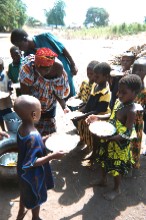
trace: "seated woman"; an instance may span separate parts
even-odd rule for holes
[[[104,63],[106,62],[101,62],[94,67],[94,82],[95,82],[92,87],[91,93],[88,100],[86,104],[80,111],[83,112],[83,115],[75,118],[74,117],[73,121],[79,132],[80,137],[88,147],[90,149],[89,150],[93,148],[93,136],[90,132],[88,126],[88,125],[85,120],[87,116],[91,115],[92,114],[105,114],[110,112],[110,110],[109,105],[111,96],[108,80],[110,73],[111,69],[109,65],[110,64]]]

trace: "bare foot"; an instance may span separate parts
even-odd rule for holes
[[[28,210],[24,211],[23,212],[19,211],[17,216],[16,220],[23,220]]]
[[[111,201],[115,199],[115,198],[121,194],[121,190],[113,190],[110,192],[106,193],[103,195],[105,199]]]

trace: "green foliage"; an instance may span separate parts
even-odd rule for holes
[[[43,24],[41,22],[33,17],[28,17],[27,22],[26,20],[25,24],[30,27],[35,27],[40,26]]]
[[[101,27],[85,28],[70,29],[66,29],[62,34],[63,37],[69,39],[95,39],[102,38],[111,39],[119,37],[126,35],[130,35],[137,34],[140,32],[142,32],[146,31],[146,24],[140,24],[136,23],[128,24],[123,23],[123,24],[111,26]]]
[[[20,0],[0,0],[0,15],[1,13],[0,20],[0,31],[10,31],[15,28],[21,28],[25,22],[27,16],[26,15],[26,5]]]
[[[90,8],[87,10],[85,22],[84,21],[85,26],[88,26],[90,24],[94,26],[95,27],[100,26],[104,26],[108,25],[108,21],[109,15],[104,8],[90,7],[92,8]]]
[[[60,0],[57,0],[54,4],[53,8],[50,10],[45,12],[45,13],[47,20],[47,24],[50,25],[55,25],[57,29],[58,24],[59,25],[65,26],[63,25],[65,25],[64,20],[65,14],[66,16],[65,11],[65,5],[64,1]]]

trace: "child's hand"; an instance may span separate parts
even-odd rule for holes
[[[9,134],[4,131],[0,131],[0,140],[4,139],[2,138],[4,137],[9,138],[11,136]]]
[[[98,117],[95,115],[89,115],[85,120],[86,123],[88,124],[93,123],[93,122],[98,120]]]
[[[63,110],[65,114],[71,111],[70,110],[68,107],[67,108],[66,106],[64,110]]]
[[[60,152],[52,153],[53,160],[54,159],[61,159],[66,153],[63,151],[58,151]]]
[[[51,135],[50,134],[42,137],[43,143],[47,142],[46,141]]]

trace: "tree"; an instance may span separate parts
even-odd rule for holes
[[[0,0],[0,15],[1,13],[0,20],[0,31],[10,31],[15,28],[19,28],[22,27],[25,21],[27,16],[26,15],[26,5],[20,0]]]
[[[54,5],[52,9],[48,11],[45,11],[45,13],[47,20],[47,24],[50,25],[55,25],[57,29],[58,24],[59,25],[65,26],[63,25],[65,25],[64,20],[65,14],[66,16],[65,10],[65,6],[66,6],[64,2],[65,1],[59,0],[57,0]]]
[[[85,26],[89,26],[87,25],[92,24],[94,26],[104,26],[108,25],[109,19],[108,20],[109,16],[109,15],[104,8],[103,8],[92,7],[88,9],[86,14],[86,18],[84,24]]]
[[[28,17],[28,18],[25,24],[31,27],[41,26],[42,24],[42,22],[38,20],[33,17]]]

